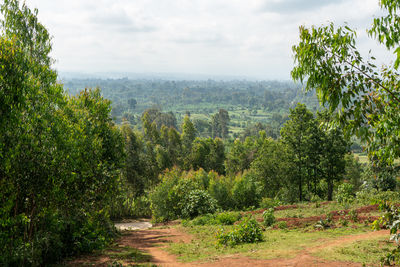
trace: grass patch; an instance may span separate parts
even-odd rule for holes
[[[132,247],[125,246],[123,247],[115,247],[105,251],[104,254],[105,255],[114,260],[122,260],[133,261],[136,263],[143,263],[150,262],[152,258],[149,254],[143,252],[137,249]]]
[[[294,258],[299,252],[305,248],[315,246],[317,240],[331,240],[344,235],[358,234],[369,231],[369,228],[363,227],[355,229],[351,228],[339,228],[322,231],[316,231],[308,232],[304,229],[299,229],[289,230],[285,229],[275,230],[270,230],[263,232],[263,237],[264,241],[256,244],[243,244],[233,247],[218,247],[215,235],[221,226],[202,226],[188,227],[176,226],[179,231],[187,232],[195,237],[191,243],[171,243],[166,250],[171,253],[177,255],[180,260],[185,262],[200,261],[209,261],[223,255],[234,254],[240,254],[251,258],[262,259],[285,258]],[[226,231],[231,230],[233,226],[223,226]]]
[[[276,210],[274,214],[276,218],[303,218],[315,216],[320,216],[325,215],[333,211],[337,211],[347,209],[343,205],[341,205],[336,202],[330,202],[330,203],[322,205],[321,204],[317,205],[315,203],[297,204],[298,208],[294,209],[289,209],[277,211]],[[356,209],[366,205],[354,202],[347,208]],[[378,211],[374,211],[372,215],[378,214],[382,214]],[[362,215],[368,215],[366,214],[359,214]]]
[[[383,237],[377,237],[366,240],[358,241],[342,246],[323,249],[318,251],[314,253],[314,255],[328,260],[341,261],[347,261],[354,262],[371,265],[372,264],[380,266],[380,259],[392,250],[395,246],[392,242],[388,241],[388,235]]]

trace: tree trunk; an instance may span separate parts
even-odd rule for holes
[[[328,184],[328,201],[332,201],[333,187],[333,181],[330,177],[327,182]]]

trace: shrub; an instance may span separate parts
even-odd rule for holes
[[[229,177],[219,176],[215,173],[210,171],[209,175],[210,179],[208,191],[210,195],[216,199],[219,206],[224,210],[234,209],[235,207],[235,201],[233,200],[232,193],[233,182],[231,178]]]
[[[262,217],[263,215],[263,219],[264,225],[268,227],[274,224],[276,220],[274,214],[274,209],[272,208],[269,209],[264,211]]]
[[[234,246],[238,244],[245,243],[252,243],[259,242],[264,240],[262,230],[258,223],[255,219],[246,217],[241,223],[235,226],[232,230],[225,233],[222,228],[217,232],[216,236],[218,245],[230,246]]]
[[[262,188],[260,183],[256,181],[256,180],[251,173],[247,173],[238,176],[235,181],[235,184],[232,191],[233,198],[235,201],[235,205],[237,209],[245,209],[252,206],[257,207],[259,206],[261,189]]]
[[[287,229],[287,222],[285,221],[279,221],[278,224],[278,228],[281,229]]]
[[[216,215],[216,220],[217,224],[226,225],[232,225],[237,221],[241,219],[242,217],[241,213],[237,212],[224,212]]]
[[[340,185],[339,185],[336,196],[336,200],[339,204],[344,205],[348,205],[348,204],[353,202],[354,198],[353,191],[353,185],[348,183],[344,183]]]
[[[197,189],[196,190],[190,191],[186,197],[185,197],[183,206],[182,211],[182,217],[187,218],[193,218],[199,215],[216,212],[217,208],[217,201],[209,195],[206,191]]]
[[[377,189],[373,188],[366,188],[356,193],[356,201],[360,203],[365,205],[369,205],[373,203],[384,201],[400,201],[400,194],[399,192],[387,191],[378,191]]]
[[[350,210],[348,216],[349,214],[350,219],[354,222],[358,222],[359,218],[358,219],[358,214],[357,210]]]
[[[281,202],[277,199],[269,198],[267,197],[263,197],[260,203],[260,207],[264,209],[274,208],[275,207],[281,205]]]
[[[176,168],[171,170],[167,170],[162,177],[161,183],[156,186],[150,196],[151,207],[152,213],[154,220],[158,222],[163,221],[172,220],[181,217],[182,210],[182,206],[185,202],[186,195],[193,190],[197,189],[195,183],[191,180],[182,178],[182,172]]]
[[[192,225],[198,226],[201,225],[213,225],[217,224],[216,222],[215,215],[211,214],[207,214],[205,215],[196,217],[196,218],[191,221]]]

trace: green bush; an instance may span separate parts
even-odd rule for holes
[[[211,214],[204,214],[206,215],[199,216],[192,220],[191,223],[191,224],[195,226],[204,225],[213,225],[217,224],[215,217],[215,215]]]
[[[282,204],[281,203],[278,199],[269,198],[267,197],[263,197],[260,203],[260,208],[266,209],[273,208]]]
[[[217,208],[217,201],[213,198],[204,190],[195,189],[195,190],[189,192],[187,196],[185,197],[183,206],[182,211],[182,218],[193,218],[199,215],[216,212]]]
[[[354,200],[353,189],[353,185],[348,183],[344,183],[340,185],[339,184],[336,195],[336,200],[339,204],[343,205],[347,205],[353,202]]]
[[[261,197],[261,191],[262,187],[260,183],[256,181],[252,174],[248,172],[240,176],[240,175],[236,178],[234,186],[232,190],[233,199],[235,200],[235,205],[237,209],[242,210],[252,206],[258,207]]]
[[[239,221],[242,217],[241,213],[237,212],[225,212],[217,214],[215,219],[217,223],[217,224],[224,225],[232,225],[237,221]]]
[[[279,221],[277,225],[279,229],[287,229],[287,222],[285,221]]]
[[[354,222],[358,222],[359,221],[358,214],[357,210],[352,209],[354,210],[350,210],[348,216],[349,214],[349,218]]]
[[[219,206],[224,210],[234,209],[235,207],[235,202],[232,195],[233,179],[232,181],[231,177],[219,176],[215,173],[211,172],[209,173],[210,179],[208,191],[211,196],[217,200]]]
[[[150,206],[154,220],[158,222],[176,219],[181,215],[181,206],[185,197],[185,195],[193,189],[193,184],[189,181],[185,181],[181,178],[182,172],[176,168],[171,170],[168,170],[163,174],[161,183],[158,184],[150,195]]]
[[[387,201],[400,202],[400,194],[399,192],[387,191],[378,191],[377,189],[373,188],[366,188],[356,193],[356,201],[362,204],[366,205],[370,205],[370,204],[379,202],[383,201]]]
[[[216,212],[218,207],[217,202],[208,192],[202,189],[204,180],[203,181],[204,171],[190,172],[186,173],[176,169],[168,170],[163,174],[161,183],[155,187],[153,191],[150,195],[151,208],[153,217],[155,221],[162,221],[173,220],[179,218],[193,218],[199,215]]]
[[[193,226],[204,225],[231,225],[240,220],[242,217],[240,212],[221,212],[223,213],[215,214],[207,214],[200,216],[199,216],[194,219],[190,221],[186,221],[186,220],[182,221],[183,226],[195,225]]]
[[[258,223],[255,219],[246,217],[240,224],[234,226],[232,230],[225,233],[224,229],[222,228],[218,231],[216,235],[217,241],[217,245],[232,246],[243,243],[252,243],[259,242],[264,240],[262,229]]]
[[[264,211],[262,217],[263,215],[263,219],[264,225],[268,227],[273,225],[274,224],[276,220],[274,214],[274,209],[272,208],[269,209]]]

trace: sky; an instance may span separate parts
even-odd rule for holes
[[[391,55],[367,37],[366,31],[370,26],[374,17],[382,15],[377,0],[25,0],[28,6],[39,10],[39,19],[48,29],[53,38],[53,49],[52,56],[56,59],[55,68],[61,72],[82,72],[86,73],[105,72],[148,73],[180,73],[210,75],[222,75],[263,79],[289,80],[293,64],[293,56],[291,47],[298,42],[298,29],[300,25],[325,25],[332,22],[339,26],[346,23],[353,28],[357,29],[360,49],[365,52],[370,48],[380,58],[391,61]]]

